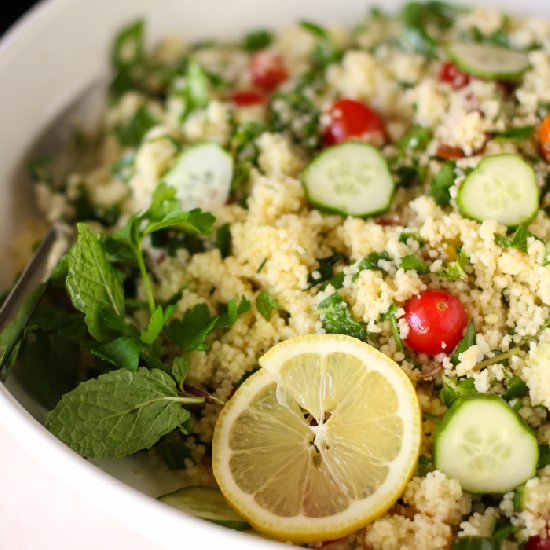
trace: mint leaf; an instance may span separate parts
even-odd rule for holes
[[[528,251],[528,237],[531,235],[528,229],[528,224],[520,224],[517,228],[511,238],[506,237],[501,235],[495,235],[495,242],[503,248],[514,248],[522,252],[527,253]]]
[[[402,258],[400,263],[400,267],[404,269],[405,271],[409,270],[413,270],[421,275],[429,273],[430,271],[429,267],[413,253]]]
[[[174,312],[176,307],[175,305],[168,305],[164,311],[162,306],[158,306],[149,321],[148,327],[141,332],[141,339],[145,344],[152,345],[157,339],[160,333]]]
[[[437,205],[441,207],[449,207],[451,199],[449,188],[450,189],[454,183],[455,177],[455,163],[452,161],[448,161],[443,164],[438,172],[433,179],[429,190],[428,195],[433,197]]]
[[[355,320],[348,308],[348,305],[338,293],[334,293],[324,300],[318,306],[318,310],[321,315],[322,325],[327,334],[345,334],[359,339],[363,341],[367,340],[367,334],[363,324]]]
[[[53,411],[49,412],[45,427],[80,455],[90,459],[109,458],[117,458],[149,448],[163,436],[184,423],[189,417],[189,412],[181,406],[185,404],[202,402],[202,399],[178,397],[174,380],[167,374],[157,369],[151,370],[141,368],[134,372],[123,369],[113,371],[82,383],[74,390],[64,395]]]
[[[451,357],[452,364],[456,366],[460,361],[458,356],[469,348],[475,343],[476,333],[475,325],[473,321],[474,320],[470,320],[466,331],[463,337],[455,349]]]
[[[268,321],[270,321],[272,314],[273,310],[284,309],[274,296],[273,297],[268,291],[263,290],[256,296],[256,307],[259,313]]]
[[[74,306],[85,315],[85,320],[91,335],[99,341],[104,341],[109,339],[112,334],[102,326],[100,319],[100,313],[102,309],[118,318],[122,319],[124,315],[124,293],[121,278],[108,261],[106,255],[97,238],[91,231],[87,225],[81,223],[77,225],[79,236],[70,259],[69,272],[67,278],[67,290]]]
[[[94,355],[114,365],[119,368],[136,371],[139,365],[139,361],[140,351],[142,347],[142,343],[137,338],[121,337],[107,343],[93,347],[91,350]]]
[[[440,398],[443,404],[449,409],[455,401],[464,396],[477,394],[478,393],[475,387],[474,380],[471,378],[445,378],[440,394]]]
[[[155,447],[156,450],[169,469],[174,471],[186,469],[186,460],[192,460],[189,448],[187,446],[185,436],[179,431],[177,430],[163,437]]]
[[[380,261],[391,261],[391,258],[386,250],[381,252],[373,252],[368,255],[360,260],[357,265],[357,271],[353,274],[352,281],[355,282],[359,277],[360,272],[364,270],[373,270],[384,271],[384,269],[378,265]]]
[[[27,338],[21,352],[22,367],[18,372],[18,377],[23,385],[35,399],[49,410],[55,407],[63,395],[76,387],[79,381],[79,347],[77,343],[69,341],[61,336],[54,334],[47,334],[43,332],[36,332],[32,338]]]

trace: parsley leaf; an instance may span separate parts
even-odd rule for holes
[[[478,393],[475,387],[474,380],[471,378],[444,378],[442,389],[440,391],[440,398],[443,404],[449,409],[455,401],[464,396],[477,394]]]
[[[238,192],[238,199],[243,199],[245,190],[243,188],[249,180],[251,169],[258,166],[259,148],[255,140],[267,130],[263,125],[257,122],[246,122],[236,126],[230,141],[230,149],[235,160],[234,167],[234,173],[232,183],[232,192]]]
[[[319,25],[310,21],[301,21],[300,26],[317,38],[317,43],[313,50],[312,54],[313,62],[316,68],[323,71],[327,66],[340,60],[342,56],[342,52],[337,46],[327,30]]]
[[[495,132],[493,135],[494,139],[501,140],[525,140],[530,138],[533,133],[534,129],[534,125],[530,125],[526,126],[516,127],[509,128],[503,131],[499,132]]]
[[[470,320],[466,331],[463,337],[455,349],[451,357],[452,364],[456,366],[460,362],[459,355],[471,347],[475,343],[476,333],[476,329],[473,320]]]
[[[439,276],[446,279],[451,280],[462,280],[467,278],[467,274],[465,270],[465,267],[468,261],[468,258],[464,251],[461,249],[458,255],[457,260],[448,264],[443,271],[439,272]]]
[[[276,298],[272,296],[269,292],[263,290],[256,296],[256,307],[259,313],[268,321],[270,321],[272,314],[273,310],[282,309],[283,308]]]
[[[326,282],[334,276],[334,267],[338,262],[343,260],[344,256],[340,252],[336,252],[329,256],[317,259],[318,267],[314,273],[318,272],[319,276],[317,278],[311,272],[308,277],[308,289],[312,288],[322,283]]]
[[[403,153],[410,151],[424,151],[430,142],[432,136],[429,129],[421,126],[413,126],[397,143],[397,147]]]
[[[62,441],[84,457],[92,459],[107,458],[117,458],[149,448],[163,436],[184,423],[189,417],[189,412],[182,407],[186,404],[202,403],[203,399],[178,396],[174,380],[167,374],[157,369],[151,370],[141,368],[134,372],[123,369],[115,370],[82,383],[74,390],[64,395],[53,411],[49,412],[45,426]]]
[[[137,147],[141,142],[146,133],[154,126],[157,124],[157,120],[152,116],[146,107],[142,105],[136,111],[130,119],[125,123],[117,124],[114,128],[115,135],[122,146],[133,147]]]
[[[130,337],[120,337],[107,343],[97,346],[92,347],[91,352],[98,357],[118,367],[132,371],[138,370],[140,352],[143,344],[139,339]]]
[[[271,31],[264,29],[259,29],[254,31],[247,33],[244,37],[242,45],[243,49],[248,52],[251,53],[264,49],[270,46],[273,40],[273,34]]]
[[[334,293],[322,301],[318,306],[318,311],[321,313],[322,325],[327,334],[345,334],[359,339],[363,341],[367,341],[367,334],[363,324],[355,320],[351,314],[346,303],[338,293]]]
[[[220,254],[223,259],[230,255],[231,251],[231,237],[230,224],[226,223],[218,227],[215,238],[215,243],[216,247],[220,250]]]
[[[452,161],[446,161],[441,167],[440,169],[433,179],[429,190],[428,195],[433,197],[437,205],[441,207],[446,207],[450,205],[451,198],[449,190],[454,183],[455,175],[455,163]]]
[[[174,312],[176,307],[173,303],[172,305],[167,306],[165,310],[159,305],[151,317],[148,326],[141,333],[141,341],[148,345],[152,345],[157,339],[160,333]]]
[[[527,253],[528,251],[528,237],[531,235],[528,229],[528,224],[520,224],[516,229],[514,233],[511,238],[506,237],[502,235],[495,235],[495,243],[504,248],[514,248],[522,252]]]
[[[402,258],[400,262],[400,267],[404,269],[405,271],[409,270],[413,270],[421,275],[429,273],[430,271],[429,267],[413,253]]]
[[[521,377],[515,375],[506,379],[505,383],[506,385],[506,389],[503,395],[504,399],[508,400],[515,399],[523,397],[528,394],[528,388],[526,384]]]
[[[421,237],[419,233],[415,232],[403,232],[400,234],[398,239],[400,243],[408,244],[409,239],[410,240],[416,240],[421,246],[425,244],[426,241]]]
[[[388,311],[383,314],[380,319],[383,321],[388,320],[390,324],[390,327],[397,351],[403,350],[404,348],[400,335],[397,319],[395,314],[398,308],[396,304],[392,304],[388,310]]]
[[[364,270],[373,270],[384,271],[384,269],[378,265],[380,261],[391,261],[391,258],[386,250],[381,252],[373,252],[368,255],[360,260],[357,264],[357,271],[353,274],[352,281],[355,282],[359,277],[360,272]]]
[[[191,113],[196,110],[205,108],[208,104],[210,99],[211,85],[211,80],[209,76],[196,59],[192,58],[188,61],[183,84],[177,87],[174,91],[174,95],[181,100],[183,108],[180,118],[180,122],[184,122]]]
[[[175,379],[178,386],[181,390],[183,383],[187,377],[190,369],[190,363],[184,355],[177,357],[173,360],[171,368],[171,372],[174,379]]]
[[[70,258],[69,270],[67,278],[67,289],[73,304],[80,311],[85,314],[85,320],[91,335],[98,341],[107,341],[111,336],[111,332],[106,329],[101,321],[101,311],[104,310],[106,314],[112,313],[116,318],[122,319],[124,315],[124,293],[121,278],[108,261],[105,253],[98,239],[86,224],[81,223],[77,225],[79,236]]]
[[[546,444],[539,444],[539,454],[538,469],[543,468],[550,465],[550,445]]]

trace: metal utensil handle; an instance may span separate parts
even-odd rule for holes
[[[44,294],[46,287],[45,281],[61,256],[68,249],[69,243],[65,226],[56,224],[48,232],[6,299],[0,310],[0,371],[2,370],[15,346],[22,336],[24,330],[30,318]],[[54,251],[57,258],[51,258]],[[66,246],[62,246],[63,241],[67,242]]]

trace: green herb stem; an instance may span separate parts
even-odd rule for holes
[[[148,303],[151,315],[153,315],[155,311],[155,302],[150,281],[147,272],[141,247],[136,249],[136,257],[138,264],[139,269],[143,280]]]
[[[504,353],[495,356],[484,360],[478,363],[474,366],[473,370],[478,371],[491,365],[501,362],[514,356],[518,354],[522,349],[518,346],[517,346]]]

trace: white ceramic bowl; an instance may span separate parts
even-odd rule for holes
[[[153,42],[168,33],[177,33],[189,40],[213,36],[228,37],[259,26],[277,27],[304,18],[325,22],[350,23],[367,9],[368,0],[279,0],[272,2],[248,0],[50,0],[42,3],[10,31],[0,44],[0,259],[0,289],[7,287],[15,274],[9,267],[9,244],[29,219],[37,213],[33,210],[31,189],[22,169],[25,156],[36,138],[59,113],[94,82],[106,77],[108,70],[108,50],[113,34],[121,26],[139,15],[147,19],[149,41]],[[52,510],[56,510],[56,500],[71,494],[82,495],[85,501],[125,532],[137,533],[156,546],[238,549],[281,547],[276,544],[224,529],[175,512],[150,498],[177,487],[177,479],[164,476],[160,478],[144,463],[131,459],[120,461],[104,461],[96,465],[87,462],[59,442],[42,427],[43,412],[13,379],[6,387],[0,384],[0,447],[5,442],[34,457],[30,467],[53,475],[50,486],[42,486],[41,491],[51,491]],[[480,4],[535,13],[550,18],[550,4],[545,0],[523,0],[520,5],[514,0],[480,0]],[[66,507],[64,521],[69,525],[91,511],[81,504]],[[400,2],[396,0],[379,1],[387,9],[394,9]],[[60,540],[57,548],[71,548],[70,535],[65,541]],[[3,490],[0,499],[6,509],[8,496]],[[84,537],[80,547],[87,548]]]

